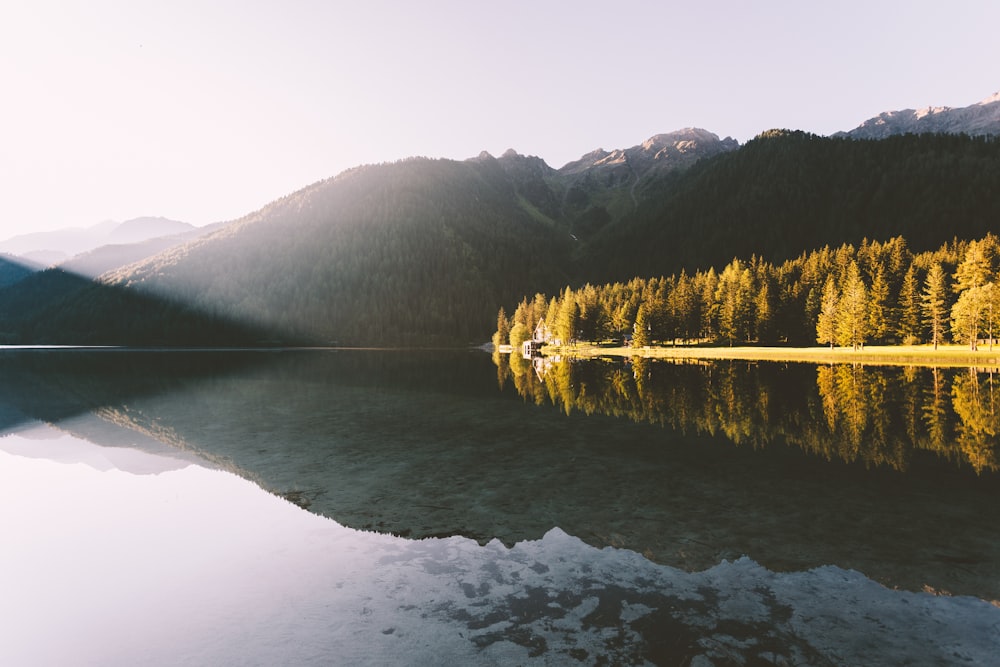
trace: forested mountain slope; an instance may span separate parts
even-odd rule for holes
[[[14,284],[29,276],[40,269],[41,267],[34,265],[23,259],[4,254],[0,254],[0,289]]]
[[[643,188],[641,204],[634,213],[603,229],[581,253],[581,264],[590,268],[590,280],[624,280],[636,276],[652,276],[727,264],[732,258],[758,256],[771,261],[782,261],[824,246],[904,236],[915,250],[931,250],[954,238],[978,238],[1000,227],[1000,139],[943,135],[897,136],[878,141],[825,138],[800,132],[768,131],[737,150],[701,162],[684,172],[674,172]]]
[[[212,235],[103,277],[104,284],[188,305],[198,311],[267,333],[268,340],[358,345],[373,344],[463,344],[485,340],[497,303],[540,284],[555,285],[568,279],[568,237],[549,219],[520,203],[517,192],[496,159],[485,157],[465,162],[419,159],[352,170],[294,193]],[[72,311],[100,309],[100,299],[94,294]]]
[[[631,148],[606,151],[599,149],[589,153],[559,169],[554,182],[560,193],[560,206],[558,213],[578,241],[586,243],[603,228],[635,212],[643,198],[643,192],[646,187],[685,170],[704,159],[736,150],[740,145],[732,138],[720,139],[717,135],[699,128],[688,128],[674,132],[656,135]]]
[[[416,159],[354,169],[296,192],[209,235],[101,277],[97,284],[72,279],[57,271],[42,272],[13,288],[0,289],[0,331],[4,342],[157,343],[303,342],[344,345],[465,344],[488,340],[500,305],[511,311],[524,294],[555,293],[560,287],[723,267],[735,257],[783,261],[824,246],[904,236],[915,253],[935,249],[954,238],[980,238],[1000,226],[1000,140],[959,136],[901,136],[875,142],[825,138],[798,132],[770,131],[740,148],[701,130],[655,137],[638,148],[609,153],[597,151],[557,171],[538,159],[509,152],[497,159],[485,154],[467,161]]]
[[[161,236],[135,241],[124,241],[101,246],[75,256],[56,265],[61,270],[81,276],[92,278],[153,256],[166,250],[183,244],[221,228],[225,223],[216,223],[203,227],[193,228],[179,234]],[[123,238],[129,238],[123,234]]]

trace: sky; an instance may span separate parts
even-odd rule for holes
[[[967,106],[1000,91],[1000,4],[992,0],[803,2],[799,0],[583,1],[506,0],[502,3],[304,0],[4,0],[0,12],[0,239],[27,232],[160,215],[197,225],[240,218],[273,200],[354,166],[420,156],[466,159],[485,150],[497,156],[510,148],[558,167],[596,148],[627,148],[656,134],[696,126],[745,142],[763,130],[780,127],[825,134],[850,129],[882,111],[930,106]]]

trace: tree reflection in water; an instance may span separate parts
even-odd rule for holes
[[[970,463],[977,472],[997,469],[996,446],[998,427],[997,396],[994,386],[995,381],[993,373],[983,374],[978,373],[973,369],[969,369],[967,373],[959,373],[954,379],[952,385],[952,408],[958,418],[956,423],[954,446],[956,456]]]
[[[1000,429],[1000,392],[994,372],[982,369],[870,366],[858,364],[817,365],[798,363],[732,361],[654,360],[644,358],[573,361],[494,354],[501,389],[510,381],[522,397],[537,404],[552,403],[567,413],[601,414],[662,425],[679,431],[723,435],[736,444],[762,447],[778,439],[825,459],[905,470],[918,451],[930,452],[979,473],[998,471],[997,446]]]

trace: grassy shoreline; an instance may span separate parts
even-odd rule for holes
[[[854,363],[907,366],[976,367],[994,367],[1000,369],[1000,345],[995,345],[992,351],[986,345],[973,352],[967,346],[943,345],[936,350],[930,345],[900,346],[867,346],[862,350],[847,348],[830,348],[826,346],[807,347],[709,346],[652,346],[640,348],[619,347],[604,347],[588,343],[571,346],[547,346],[541,351],[545,356],[558,355],[571,358],[636,357],[659,359],[718,359],[824,363]]]

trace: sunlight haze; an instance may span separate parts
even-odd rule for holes
[[[95,0],[90,2],[7,3],[0,26],[0,65],[5,101],[0,112],[4,138],[0,161],[0,239],[27,232],[160,215],[198,225],[237,218],[279,197],[350,167],[419,155],[463,159],[485,150],[498,156],[510,147],[559,167],[596,148],[625,148],[656,134],[694,126],[744,142],[767,128],[785,127],[825,134],[850,129],[880,112],[895,109],[974,104],[1000,90],[995,64],[1000,61],[1000,4],[962,1],[947,8],[928,2],[843,3],[745,2],[506,3],[489,7],[478,3],[168,2]]]

